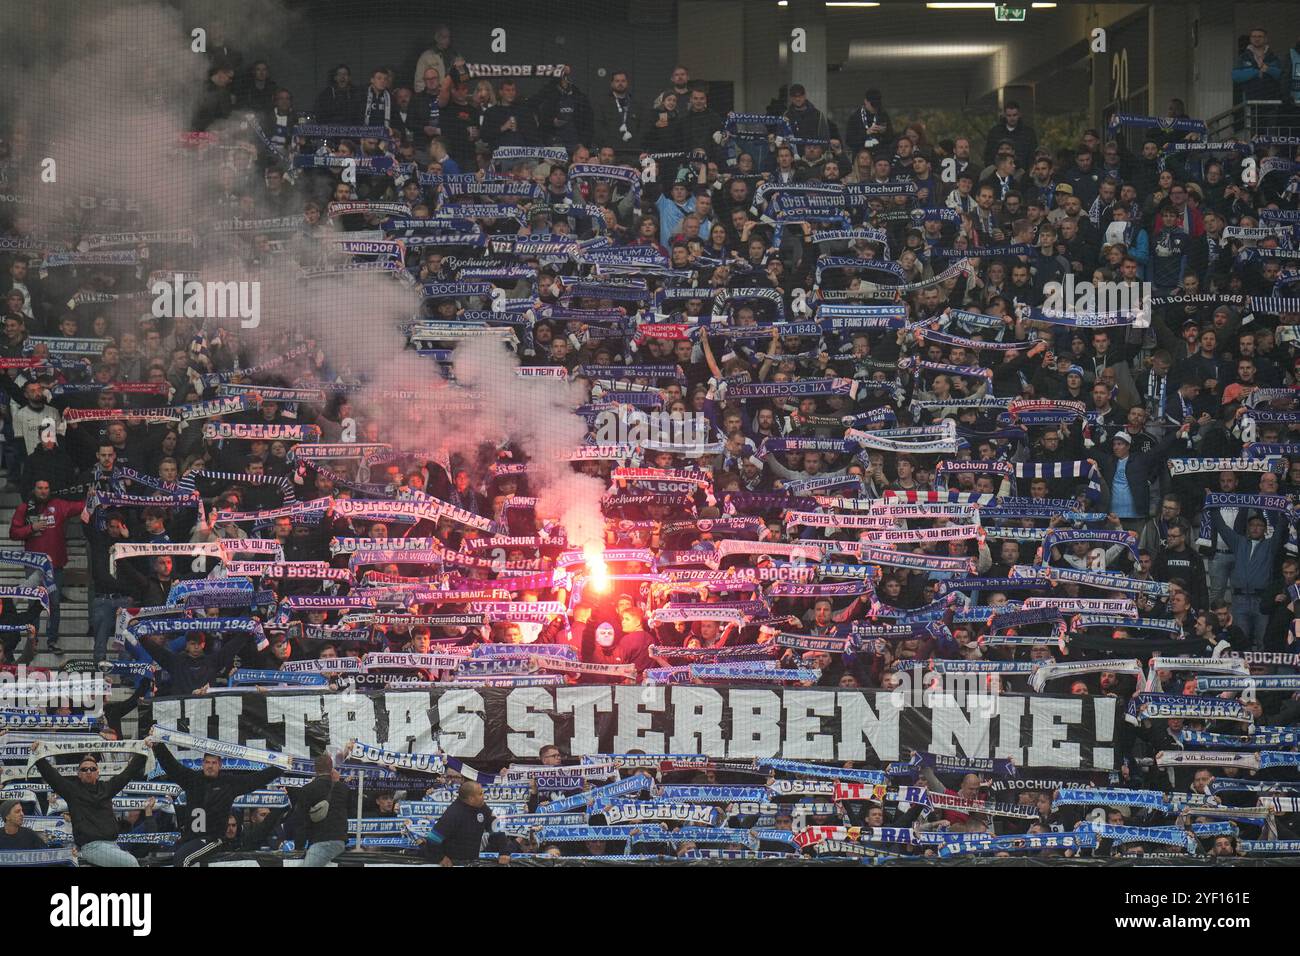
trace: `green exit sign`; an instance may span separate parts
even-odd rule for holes
[[[995,5],[995,19],[998,21],[1021,22],[1025,20],[1026,16],[1026,8],[1022,7],[1016,7],[1005,5]]]

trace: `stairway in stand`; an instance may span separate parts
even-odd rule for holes
[[[88,634],[88,595],[89,573],[86,541],[80,520],[74,516],[66,525],[69,561],[64,573],[64,587],[62,597],[59,645],[65,653],[62,657],[49,653],[46,647],[47,614],[41,616],[39,653],[31,665],[58,669],[66,660],[93,657],[93,640]],[[25,544],[10,537],[10,527],[15,512],[22,500],[18,490],[0,491],[0,548],[23,550]],[[25,569],[16,565],[0,564],[0,585],[19,585],[24,583]],[[0,468],[0,487],[6,487],[10,481],[4,469]]]
[[[59,670],[67,661],[93,658],[93,639],[89,634],[89,576],[87,546],[81,521],[75,515],[66,524],[69,560],[64,572],[64,584],[62,596],[59,645],[64,654],[56,655],[48,651],[46,641],[48,615],[41,614],[38,651],[30,666]],[[0,549],[24,549],[24,543],[11,539],[9,532],[13,516],[22,500],[18,490],[2,490],[0,494]],[[22,585],[25,579],[25,570],[18,565],[0,564],[0,585]],[[129,695],[129,688],[122,687],[120,678],[113,678],[112,700],[120,700]],[[131,714],[124,722],[124,730],[129,737],[135,734],[135,715]],[[9,480],[6,470],[0,466],[0,488],[7,487]],[[17,648],[20,653],[24,643]],[[109,656],[114,656],[110,647]]]

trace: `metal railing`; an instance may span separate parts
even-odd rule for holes
[[[1253,100],[1242,102],[1207,119],[1207,138],[1211,141],[1219,141],[1232,137],[1247,139],[1263,135],[1300,135],[1300,121],[1291,106],[1280,100]]]

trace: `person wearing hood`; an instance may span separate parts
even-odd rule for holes
[[[313,112],[315,121],[320,124],[348,124],[364,105],[364,100],[357,89],[352,86],[350,68],[345,64],[339,64],[330,71],[328,78],[327,85],[316,98]]]
[[[654,663],[648,652],[652,637],[644,628],[644,615],[640,608],[633,604],[621,611],[620,618],[620,628],[616,629],[608,620],[601,623],[594,631],[594,647],[591,660],[604,664],[634,664],[639,674]],[[619,683],[619,679],[603,675],[584,675],[583,683]]]
[[[572,151],[577,145],[591,143],[593,131],[593,112],[589,99],[571,81],[571,66],[565,65],[560,68],[560,74],[534,97],[530,105],[536,116],[544,145],[563,146]]]
[[[883,109],[881,92],[875,88],[865,91],[863,104],[857,112],[850,116],[845,137],[845,143],[852,151],[864,148],[874,150],[882,143],[892,142],[894,137],[892,126],[888,113]]]

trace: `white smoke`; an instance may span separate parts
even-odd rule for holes
[[[448,432],[451,448],[468,455],[472,444],[504,438],[519,444],[529,459],[529,479],[538,498],[538,516],[559,520],[570,543],[579,546],[602,542],[605,525],[599,502],[605,488],[599,479],[574,472],[567,458],[586,436],[586,424],[573,410],[585,400],[581,385],[548,378],[518,378],[518,361],[497,342],[486,339],[472,339],[460,344],[453,355],[456,383],[472,390],[481,406],[464,428]]]
[[[273,49],[297,15],[267,0],[231,0],[220,5],[216,16],[196,0],[181,4],[53,0],[49,4],[11,5],[0,12],[0,68],[7,80],[0,101],[11,110],[16,169],[26,170],[21,191],[53,199],[18,217],[23,230],[40,237],[65,238],[123,228],[146,231],[192,227],[204,232],[200,248],[153,247],[145,271],[181,269],[220,281],[257,279],[261,284],[261,325],[255,330],[232,330],[255,365],[272,359],[304,340],[324,355],[333,376],[370,381],[375,387],[352,401],[361,418],[381,421],[381,438],[406,451],[446,450],[474,463],[482,443],[516,442],[529,458],[529,483],[539,500],[539,515],[559,521],[575,546],[602,542],[601,481],[574,472],[566,458],[585,436],[585,424],[572,410],[584,397],[580,388],[554,379],[521,379],[515,375],[516,360],[495,341],[470,340],[456,347],[454,375],[480,404],[477,413],[425,413],[419,403],[382,398],[383,390],[443,391],[450,401],[466,397],[464,391],[444,384],[433,363],[408,351],[399,325],[419,311],[418,293],[386,277],[355,274],[300,281],[296,266],[271,257],[266,268],[253,267],[253,235],[213,236],[202,225],[237,213],[219,211],[230,190],[221,183],[223,165],[248,163],[248,155],[221,145],[182,150],[179,144],[203,98],[209,58],[191,50],[193,28],[205,28],[210,50],[225,41],[245,53],[245,68],[259,49]],[[137,308],[120,303],[112,312],[119,331],[131,330],[148,305]],[[42,186],[33,177],[46,154],[58,161],[58,182]],[[23,95],[13,64],[35,67],[27,83],[41,95]],[[212,127],[212,132],[241,131],[241,112]],[[124,224],[104,220],[103,209],[135,210]],[[82,196],[100,197],[87,211]]]

